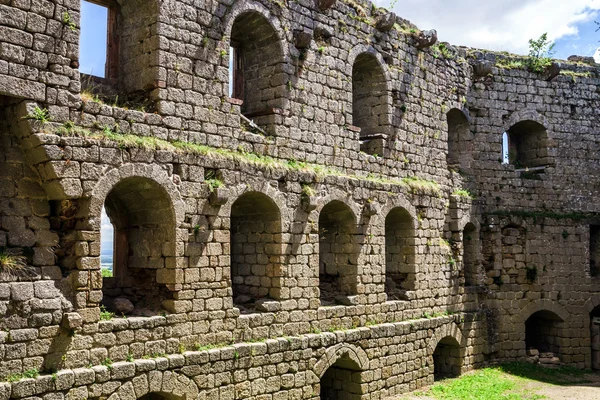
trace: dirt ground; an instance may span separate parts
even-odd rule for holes
[[[508,393],[513,393],[518,392],[525,399],[536,395],[549,400],[600,400],[600,372],[587,374],[583,378],[591,382],[583,384],[565,385],[561,386],[533,380],[521,380],[517,389]],[[421,388],[418,392],[410,393],[396,397],[390,398],[385,400],[437,400],[433,397],[427,396],[423,394],[429,388]],[[541,397],[534,397],[538,399]]]

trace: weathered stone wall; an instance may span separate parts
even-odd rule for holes
[[[422,386],[443,375],[456,374],[491,361],[525,360],[531,336],[541,331],[560,362],[586,368],[592,365],[590,317],[600,302],[597,295],[598,157],[598,79],[595,67],[561,63],[569,73],[547,81],[528,71],[492,66],[491,73],[479,78],[483,59],[492,65],[502,56],[449,46],[418,49],[415,27],[400,18],[388,32],[377,21],[388,13],[366,4],[341,0],[322,10],[311,0],[286,3],[263,1],[151,1],[120,4],[120,75],[113,92],[136,95],[151,113],[81,98],[77,53],[80,2],[52,0],[0,2],[0,81],[0,108],[0,248],[28,266],[12,274],[0,269],[0,306],[7,313],[0,326],[0,377],[16,382],[0,384],[0,398],[136,399],[155,392],[179,398],[257,398],[316,399],[344,379],[342,398],[380,399]],[[100,262],[100,215],[104,206],[116,230],[114,278],[102,277]],[[244,96],[229,98],[229,47],[242,56]],[[509,164],[502,164],[502,136],[507,131],[514,154]],[[41,377],[18,380],[35,369]],[[251,117],[259,126],[251,126],[241,115]],[[366,80],[361,72],[378,71]],[[47,108],[50,120],[38,117]],[[531,333],[532,320],[541,330]]]

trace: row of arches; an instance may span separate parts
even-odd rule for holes
[[[289,211],[273,189],[264,192],[243,187],[238,196],[220,208],[221,217],[228,219],[228,237],[215,245],[228,245],[229,251],[217,254],[214,266],[224,267],[224,257],[229,257],[230,275],[234,305],[246,310],[252,310],[258,300],[283,300],[282,290],[292,271],[288,271],[289,247],[296,243],[307,267],[318,259],[318,267],[303,278],[318,279],[320,299],[323,305],[344,304],[347,298],[358,294],[361,280],[363,257],[383,267],[385,289],[389,300],[407,300],[407,292],[415,289],[417,266],[417,233],[418,223],[415,212],[407,202],[398,200],[401,206],[391,203],[369,223],[369,234],[364,233],[366,228],[359,220],[360,209],[334,195],[322,199],[309,235],[297,235],[295,240],[290,237]],[[177,251],[177,228],[179,224],[175,209],[181,206],[171,204],[173,193],[169,194],[162,184],[152,179],[138,176],[131,176],[114,182],[113,187],[106,193],[103,205],[106,216],[101,235],[101,255],[104,266],[103,292],[106,306],[111,308],[113,299],[126,298],[142,312],[160,309],[160,304],[170,296],[165,287],[176,263],[176,258],[185,254]],[[478,231],[474,224],[469,223],[464,227],[462,263],[467,285],[477,285]],[[206,224],[194,227],[187,255],[191,256],[205,254],[212,255],[210,227]],[[369,255],[363,254],[366,242],[372,248]],[[193,253],[195,246],[200,246],[200,253]]]

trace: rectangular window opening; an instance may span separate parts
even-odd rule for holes
[[[118,74],[118,61],[119,51],[117,29],[117,5],[111,0],[82,0],[81,5],[81,25],[80,48],[80,72],[89,75],[96,77],[109,79],[116,79]]]

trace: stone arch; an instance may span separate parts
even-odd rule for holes
[[[185,207],[178,189],[166,171],[158,166],[143,164],[130,164],[110,171],[100,179],[92,190],[87,206],[88,218],[91,228],[95,233],[94,241],[101,242],[101,214],[104,206],[114,228],[113,266],[112,274],[102,277],[102,304],[110,310],[120,313],[139,315],[152,315],[158,313],[172,296],[170,285],[180,283],[180,274],[168,266],[177,265],[177,258],[182,256],[176,243],[178,229],[184,218]]]
[[[176,227],[180,226],[184,220],[185,216],[185,204],[177,187],[167,172],[158,165],[148,164],[128,164],[111,170],[101,178],[99,180],[90,194],[91,199],[89,203],[88,212],[91,224],[93,229],[99,229],[101,213],[103,207],[107,196],[114,187],[122,180],[128,178],[146,178],[155,182],[166,192],[170,199],[175,217]]]
[[[514,317],[514,323],[523,323],[532,315],[537,312],[542,311],[549,311],[555,314],[565,322],[569,320],[569,313],[566,309],[556,302],[552,300],[548,299],[539,299],[531,302],[518,313]]]
[[[512,114],[504,132],[507,136],[502,138],[503,150],[503,160],[505,157],[505,153],[508,152],[508,163],[513,165],[517,168],[528,168],[541,167],[553,164],[554,144],[550,136],[548,129],[550,125],[546,118],[534,110],[523,110]]]
[[[386,73],[385,64],[382,60],[380,55],[371,48],[364,46],[359,46],[350,52],[351,68],[351,86],[352,124],[360,129],[360,136],[361,151],[373,155],[384,155],[388,136],[392,133],[391,119],[392,115],[392,106],[389,73]]]
[[[354,202],[349,194],[337,188],[334,188],[328,192],[328,194],[324,196],[319,198],[314,212],[318,216],[326,205],[334,201],[338,201],[343,203],[351,210],[355,217],[355,223],[359,225],[359,220],[361,213],[361,207],[355,202]]]
[[[290,78],[285,65],[290,63],[290,50],[288,44],[291,41],[282,39],[282,28],[278,18],[271,13],[266,7],[258,2],[236,2],[225,19],[225,35],[229,37],[230,66],[234,69],[228,73],[231,77],[229,96],[242,100],[241,107],[241,113],[250,118],[258,118],[257,123],[262,124],[260,117],[272,114],[274,109],[285,109],[288,103],[286,85]],[[269,82],[280,82],[273,88]],[[265,52],[271,56],[264,58]]]
[[[529,110],[521,110],[513,112],[507,120],[505,124],[504,129],[506,131],[510,129],[510,127],[516,124],[521,121],[525,121],[528,120],[533,121],[547,128],[551,125],[550,124],[547,118],[535,110],[527,109]]]
[[[429,362],[433,369],[434,380],[460,376],[462,372],[466,345],[466,338],[463,337],[462,333],[456,324],[453,322],[442,326],[436,330],[428,345],[428,354],[430,358]]]
[[[442,326],[435,330],[433,335],[428,344],[428,354],[432,355],[439,342],[446,337],[453,337],[463,350],[466,345],[466,339],[463,335],[462,332],[456,323],[452,322]]]
[[[224,18],[223,29],[223,35],[227,36],[231,35],[232,28],[237,18],[244,13],[255,12],[263,16],[270,24],[278,36],[281,43],[281,48],[285,60],[290,62],[290,53],[288,45],[289,41],[288,38],[284,37],[286,30],[282,25],[279,18],[270,11],[269,9],[259,2],[251,0],[250,1],[236,2],[234,4]],[[282,14],[281,20],[287,21],[291,21],[292,19],[288,10],[284,7],[280,8]]]
[[[231,207],[230,222],[230,267],[234,304],[244,311],[253,311],[260,301],[266,299],[279,300],[282,286],[283,273],[281,257],[282,253],[282,235],[281,212],[276,203],[268,196],[263,193],[255,191],[247,191],[234,201]]]
[[[348,55],[346,67],[346,74],[351,77],[352,68],[358,57],[362,54],[368,54],[375,57],[380,66],[385,77],[386,87],[388,91],[392,91],[392,81],[390,72],[387,64],[380,53],[376,49],[371,46],[363,44],[359,44],[351,49]],[[347,83],[346,90],[350,91],[351,87],[351,83]]]
[[[339,359],[344,358],[348,359],[355,363],[363,372],[369,368],[369,359],[367,353],[361,348],[351,344],[342,343],[327,349],[325,353],[314,366],[313,370],[317,377],[321,378],[325,372],[339,360]]]
[[[267,197],[279,210],[281,214],[282,231],[284,232],[288,230],[290,222],[286,198],[284,197],[286,196],[267,182],[258,182],[250,181],[236,186],[228,187],[229,195],[226,203],[220,207],[218,214],[221,217],[228,218],[231,213],[231,207],[238,198],[247,193],[254,192],[260,193]]]
[[[318,223],[319,251],[319,288],[320,298],[323,305],[330,305],[336,303],[346,304],[348,297],[358,294],[358,271],[360,252],[360,245],[357,239],[359,234],[357,220],[357,216],[348,203],[342,200],[332,200],[320,207]]]
[[[170,371],[150,371],[150,372],[138,375],[130,381],[124,384],[114,393],[107,400],[138,399],[149,394],[154,393],[164,396],[168,400],[196,400],[199,395],[199,391],[195,382],[187,377],[178,373]]]

